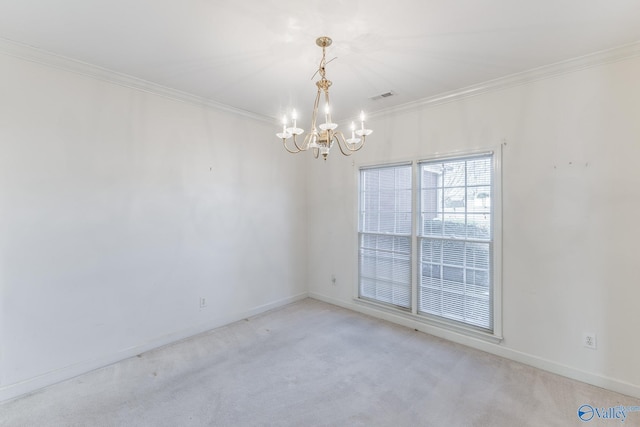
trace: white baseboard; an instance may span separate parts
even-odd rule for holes
[[[222,316],[205,324],[168,334],[143,344],[118,351],[106,356],[82,362],[49,372],[21,382],[7,385],[0,388],[0,402],[22,396],[54,384],[109,365],[137,355],[199,334],[300,300],[309,297],[341,307],[395,323],[464,345],[556,374],[640,399],[640,386],[616,379],[584,371],[552,361],[492,343],[433,326],[371,307],[339,300],[316,293],[302,293],[231,315]]]
[[[407,327],[454,342],[518,362],[559,375],[636,398],[640,398],[640,386],[617,379],[581,370],[573,367],[508,348],[502,345],[464,335],[388,312],[371,306],[338,300],[321,294],[310,292],[309,297],[315,299]]]
[[[201,333],[286,305],[306,298],[309,295],[305,292],[252,308],[245,311],[218,317],[206,323],[182,330],[169,333],[142,344],[117,351],[106,356],[84,361],[52,371],[43,374],[17,383],[0,386],[0,402],[19,397],[46,387],[121,361],[145,352],[192,337]]]

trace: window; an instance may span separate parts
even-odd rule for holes
[[[359,298],[396,306],[423,318],[433,319],[494,333],[494,296],[496,277],[494,273],[495,184],[494,180],[495,158],[493,152],[479,155],[423,161],[416,163],[416,183],[412,182],[415,167],[412,163],[400,165],[365,168],[360,169],[359,280]],[[411,196],[416,193],[415,205]]]
[[[491,224],[492,162],[491,154],[478,157],[419,163],[420,187],[420,228],[418,232],[419,265],[420,271],[418,288],[419,292],[418,311],[457,321],[492,331],[492,289],[491,285],[492,261],[492,229]]]
[[[360,170],[360,180],[359,291],[360,297],[386,303],[405,308],[411,308],[411,246],[412,224],[412,164],[402,165],[364,169]]]

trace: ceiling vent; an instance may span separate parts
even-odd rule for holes
[[[376,101],[374,100],[378,100],[397,95],[393,91],[389,91],[378,95],[373,96],[369,99]]]

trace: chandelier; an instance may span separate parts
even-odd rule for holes
[[[296,138],[304,133],[303,129],[297,127],[297,113],[293,109],[291,114],[292,126],[288,128],[288,120],[286,114],[283,118],[282,132],[275,135],[282,139],[284,148],[290,153],[294,154],[311,149],[316,160],[321,154],[325,161],[335,142],[343,155],[348,156],[364,147],[366,137],[374,131],[365,128],[365,117],[362,111],[360,115],[360,125],[358,129],[353,121],[351,125],[351,137],[346,139],[341,131],[336,130],[338,125],[332,122],[329,99],[329,88],[333,83],[325,78],[326,54],[326,48],[332,44],[332,39],[328,37],[320,37],[315,40],[317,45],[322,48],[322,57],[316,74],[320,74],[320,80],[316,81],[317,92],[313,109],[311,124],[311,130],[304,138],[300,144]],[[324,123],[317,125],[318,110],[322,95],[324,95]]]

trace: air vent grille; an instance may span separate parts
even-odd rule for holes
[[[387,91],[387,92],[377,95],[371,97],[370,99],[373,100],[378,100],[397,95],[392,91]]]

